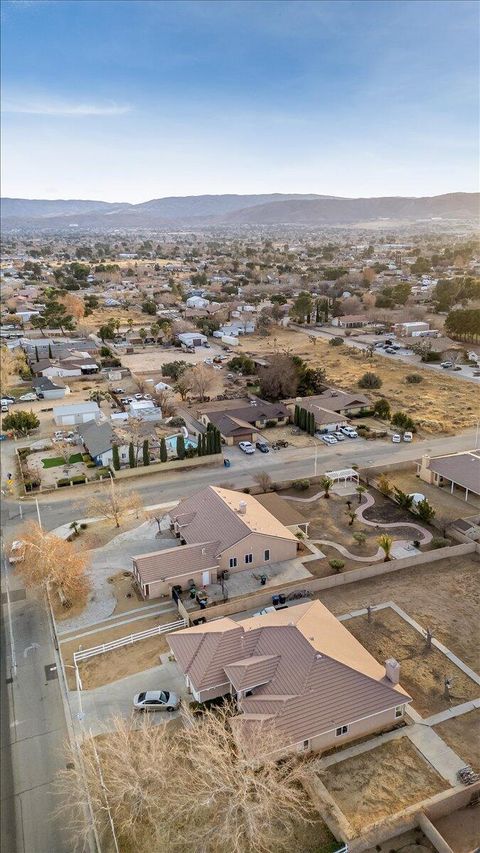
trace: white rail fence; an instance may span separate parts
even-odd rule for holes
[[[113,641],[109,642],[87,649],[83,649],[74,653],[74,661],[75,667],[81,661],[88,659],[97,655],[111,651],[157,635],[177,630],[181,628],[187,627],[188,623],[186,619],[182,619],[174,622],[162,625],[140,632],[131,634]]]

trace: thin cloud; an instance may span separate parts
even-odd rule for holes
[[[41,100],[19,100],[5,99],[3,107],[3,113],[10,113],[47,116],[67,116],[71,117],[96,116],[114,116],[126,114],[131,111],[131,107],[128,105],[110,102],[106,104],[82,102],[45,101]]]

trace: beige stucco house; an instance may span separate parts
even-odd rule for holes
[[[253,496],[214,486],[209,486],[181,501],[176,508],[169,513],[171,528],[179,540],[178,546],[133,558],[133,572],[145,599],[169,594],[174,584],[188,589],[190,579],[201,587],[216,582],[225,572],[234,573],[249,570],[260,570],[269,564],[296,558],[298,541],[295,535],[258,501]]]
[[[234,719],[238,736],[247,738],[249,730],[260,722],[274,726],[280,750],[308,750],[321,751],[391,727],[403,719],[405,707],[412,700],[399,684],[400,665],[392,659],[380,665],[319,600],[238,621],[226,617],[168,635],[168,642],[194,699],[200,702],[226,695],[234,695],[240,714]]]
[[[480,496],[480,450],[459,452],[433,458],[426,454],[422,456],[421,462],[417,464],[417,473],[420,479],[430,484],[448,488],[452,495],[458,488],[462,490],[465,500],[468,500],[470,494]]]

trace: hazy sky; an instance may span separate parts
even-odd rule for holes
[[[154,0],[3,0],[3,195],[42,198],[88,198],[136,202],[160,196],[211,193],[300,192],[352,196],[393,195],[424,195],[477,189],[478,139],[478,4],[469,0],[353,0],[295,0],[164,1]]]

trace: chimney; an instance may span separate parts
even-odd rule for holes
[[[247,504],[244,500],[240,501],[238,511],[241,514],[246,514]]]
[[[394,684],[398,684],[400,679],[400,663],[393,658],[385,660],[385,672],[387,679],[391,681]]]

